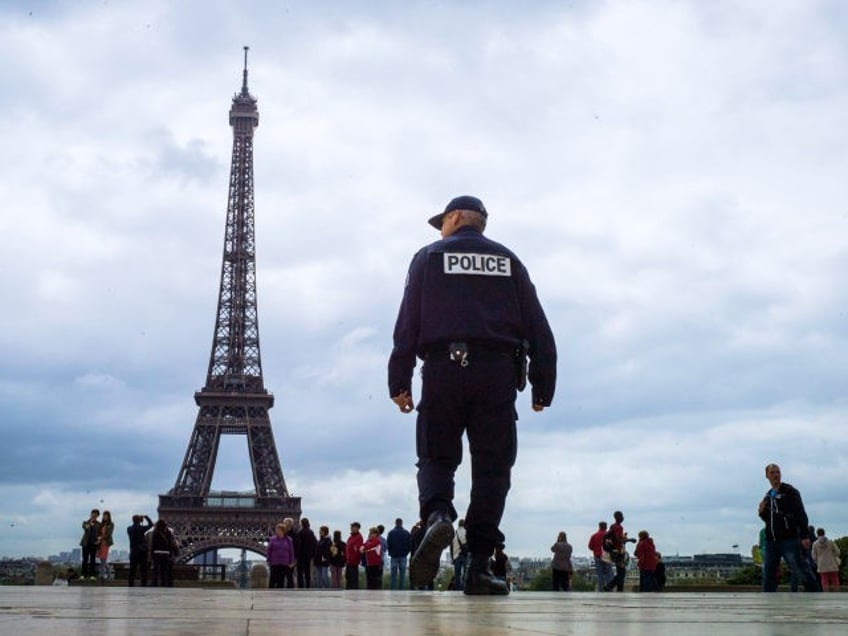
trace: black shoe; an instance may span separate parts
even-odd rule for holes
[[[454,535],[454,530],[450,516],[446,512],[436,511],[429,516],[427,529],[421,542],[410,562],[409,569],[410,586],[414,588],[425,587],[433,581],[438,573],[439,569],[441,554],[452,542]]]
[[[477,556],[471,555],[469,559],[469,564],[467,567],[463,587],[463,593],[466,595],[509,595],[509,589],[507,582],[493,575],[489,568],[488,555]]]

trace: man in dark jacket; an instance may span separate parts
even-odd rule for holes
[[[311,588],[311,566],[317,550],[318,541],[314,533],[311,529],[309,520],[304,517],[300,522],[299,540],[296,544],[297,568],[297,578],[298,588]]]
[[[130,551],[130,562],[128,580],[128,585],[132,588],[137,573],[139,572],[142,586],[146,586],[148,578],[148,566],[147,543],[145,536],[146,533],[153,528],[153,523],[149,516],[145,515],[133,515],[132,520],[132,524],[127,529]],[[146,523],[142,524],[143,519]]]
[[[817,583],[807,569],[802,567],[800,551],[802,545],[809,550],[809,540],[806,536],[808,525],[808,519],[799,491],[789,484],[781,482],[781,469],[775,464],[768,464],[764,470],[771,487],[760,503],[758,509],[759,516],[765,523],[765,540],[762,572],[763,592],[777,592],[779,567],[781,557],[786,561],[791,573],[791,591],[798,592],[798,581],[803,579],[805,591],[819,591]]]
[[[410,554],[411,546],[411,537],[410,532],[403,527],[403,522],[401,518],[396,518],[395,527],[387,534],[387,548],[390,559],[390,589],[404,589],[408,555]]]
[[[89,515],[91,516],[82,523],[83,534],[80,543],[82,550],[82,556],[81,579],[89,578],[94,579],[96,574],[96,565],[95,560],[98,547],[101,524],[98,518],[100,514],[99,509],[93,509]]]
[[[319,535],[317,547],[314,559],[315,571],[316,577],[315,588],[330,588],[329,568],[332,555],[331,551],[332,541],[329,535],[329,526],[321,526],[319,529]]]

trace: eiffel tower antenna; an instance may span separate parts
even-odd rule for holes
[[[220,548],[239,548],[265,554],[265,542],[283,517],[299,518],[301,513],[300,498],[290,497],[283,476],[268,412],[273,407],[274,397],[264,386],[260,354],[256,282],[253,159],[253,135],[259,121],[257,101],[248,91],[247,46],[245,46],[242,90],[233,97],[228,119],[234,134],[218,301],[212,345],[205,386],[194,395],[198,411],[192,435],[174,487],[166,494],[160,495],[159,514],[172,528],[182,544],[180,561],[185,563],[195,556]],[[254,492],[210,491],[221,435],[246,436],[254,484]]]
[[[244,65],[243,76],[242,95],[248,95],[248,78],[247,59],[249,48],[248,46],[244,46]]]

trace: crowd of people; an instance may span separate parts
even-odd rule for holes
[[[274,534],[268,538],[266,553],[270,588],[315,588],[360,589],[360,574],[364,572],[366,589],[382,589],[385,570],[389,570],[389,589],[399,590],[412,588],[407,576],[408,561],[419,545],[425,533],[426,524],[420,520],[409,530],[405,528],[401,518],[396,518],[394,527],[386,533],[382,524],[370,527],[365,537],[358,521],[351,522],[349,535],[345,539],[340,530],[334,530],[331,538],[329,526],[319,526],[317,537],[307,517],[299,519],[285,518],[275,526]],[[127,529],[129,544],[128,586],[134,586],[137,580],[144,586],[174,586],[173,565],[180,551],[180,542],[163,518],[154,523],[148,515],[133,515],[131,524]],[[108,510],[102,517],[96,508],[83,523],[81,580],[109,579],[113,576],[108,561],[109,548],[113,543],[114,524]],[[464,520],[460,520],[450,549],[455,572],[448,589],[462,590],[464,567],[468,554],[464,530]],[[510,564],[501,544],[497,547],[489,565],[505,578]],[[434,580],[413,587],[419,589],[434,589]]]
[[[423,543],[429,525],[420,519],[408,531],[399,517],[388,534],[383,525],[371,526],[364,537],[359,521],[352,522],[346,540],[339,529],[330,534],[329,526],[319,526],[317,537],[308,518],[286,518],[276,525],[274,534],[268,538],[266,554],[270,588],[360,588],[360,573],[364,571],[367,590],[382,589],[385,569],[389,569],[389,589],[434,589],[435,572],[427,580],[407,580],[407,563]],[[814,592],[839,589],[838,571],[841,564],[839,547],[827,537],[824,529],[810,525],[798,490],[782,481],[779,466],[769,463],[765,471],[771,487],[759,505],[758,512],[764,523],[755,552],[761,559],[763,592],[777,590],[781,576],[780,561],[785,561],[790,573],[790,589]],[[634,542],[633,558],[639,571],[639,592],[659,592],[665,587],[665,566],[648,530],[638,531],[638,539],[629,537],[623,526],[624,514],[615,510],[611,524],[601,520],[588,542],[599,592],[623,591],[630,556],[625,546]],[[127,531],[130,548],[128,586],[133,586],[138,576],[142,585],[173,586],[173,563],[180,550],[178,539],[162,518],[154,524],[147,515],[134,515]],[[114,543],[114,525],[110,512],[93,509],[83,524],[81,579],[110,578],[109,550]],[[573,577],[572,546],[562,530],[551,547],[551,584],[553,591],[571,591]],[[465,519],[459,519],[449,546],[454,573],[448,589],[463,590],[469,558]],[[486,570],[509,590],[510,563],[501,542],[487,558]]]
[[[148,584],[148,575],[152,573],[152,586],[173,586],[173,566],[174,558],[179,552],[179,544],[174,534],[165,521],[160,519],[154,524],[147,515],[133,515],[131,524],[127,529],[129,544],[130,565],[127,585],[133,586],[137,575],[143,587]],[[92,509],[89,518],[82,522],[83,533],[80,543],[82,555],[81,580],[111,579],[113,575],[112,568],[109,562],[109,551],[114,542],[114,524],[109,510],[103,511],[102,518],[99,509]]]
[[[658,592],[664,589],[666,580],[664,563],[648,531],[642,529],[638,534],[638,539],[629,538],[623,527],[624,516],[621,511],[615,511],[613,515],[614,522],[609,527],[606,521],[599,521],[597,531],[590,536],[588,547],[592,554],[594,568],[597,578],[597,589],[602,592],[623,591],[627,567],[630,557],[626,549],[626,543],[635,543],[634,557],[640,574],[638,591],[643,592]]]
[[[408,560],[421,536],[422,524],[417,524],[410,530],[405,529],[402,518],[396,518],[394,527],[388,533],[382,524],[370,527],[364,536],[359,521],[351,522],[348,536],[344,538],[340,530],[334,530],[331,539],[328,525],[320,526],[317,538],[308,518],[294,519],[286,518],[276,526],[275,536],[270,539],[266,559],[270,571],[269,588],[315,588],[360,589],[360,573],[365,572],[365,589],[382,589],[384,574],[387,566],[390,572],[389,589],[406,589]]]

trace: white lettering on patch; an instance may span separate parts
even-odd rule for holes
[[[511,273],[511,262],[509,256],[472,253],[443,253],[444,274],[465,274],[491,276],[504,276],[509,277]]]

